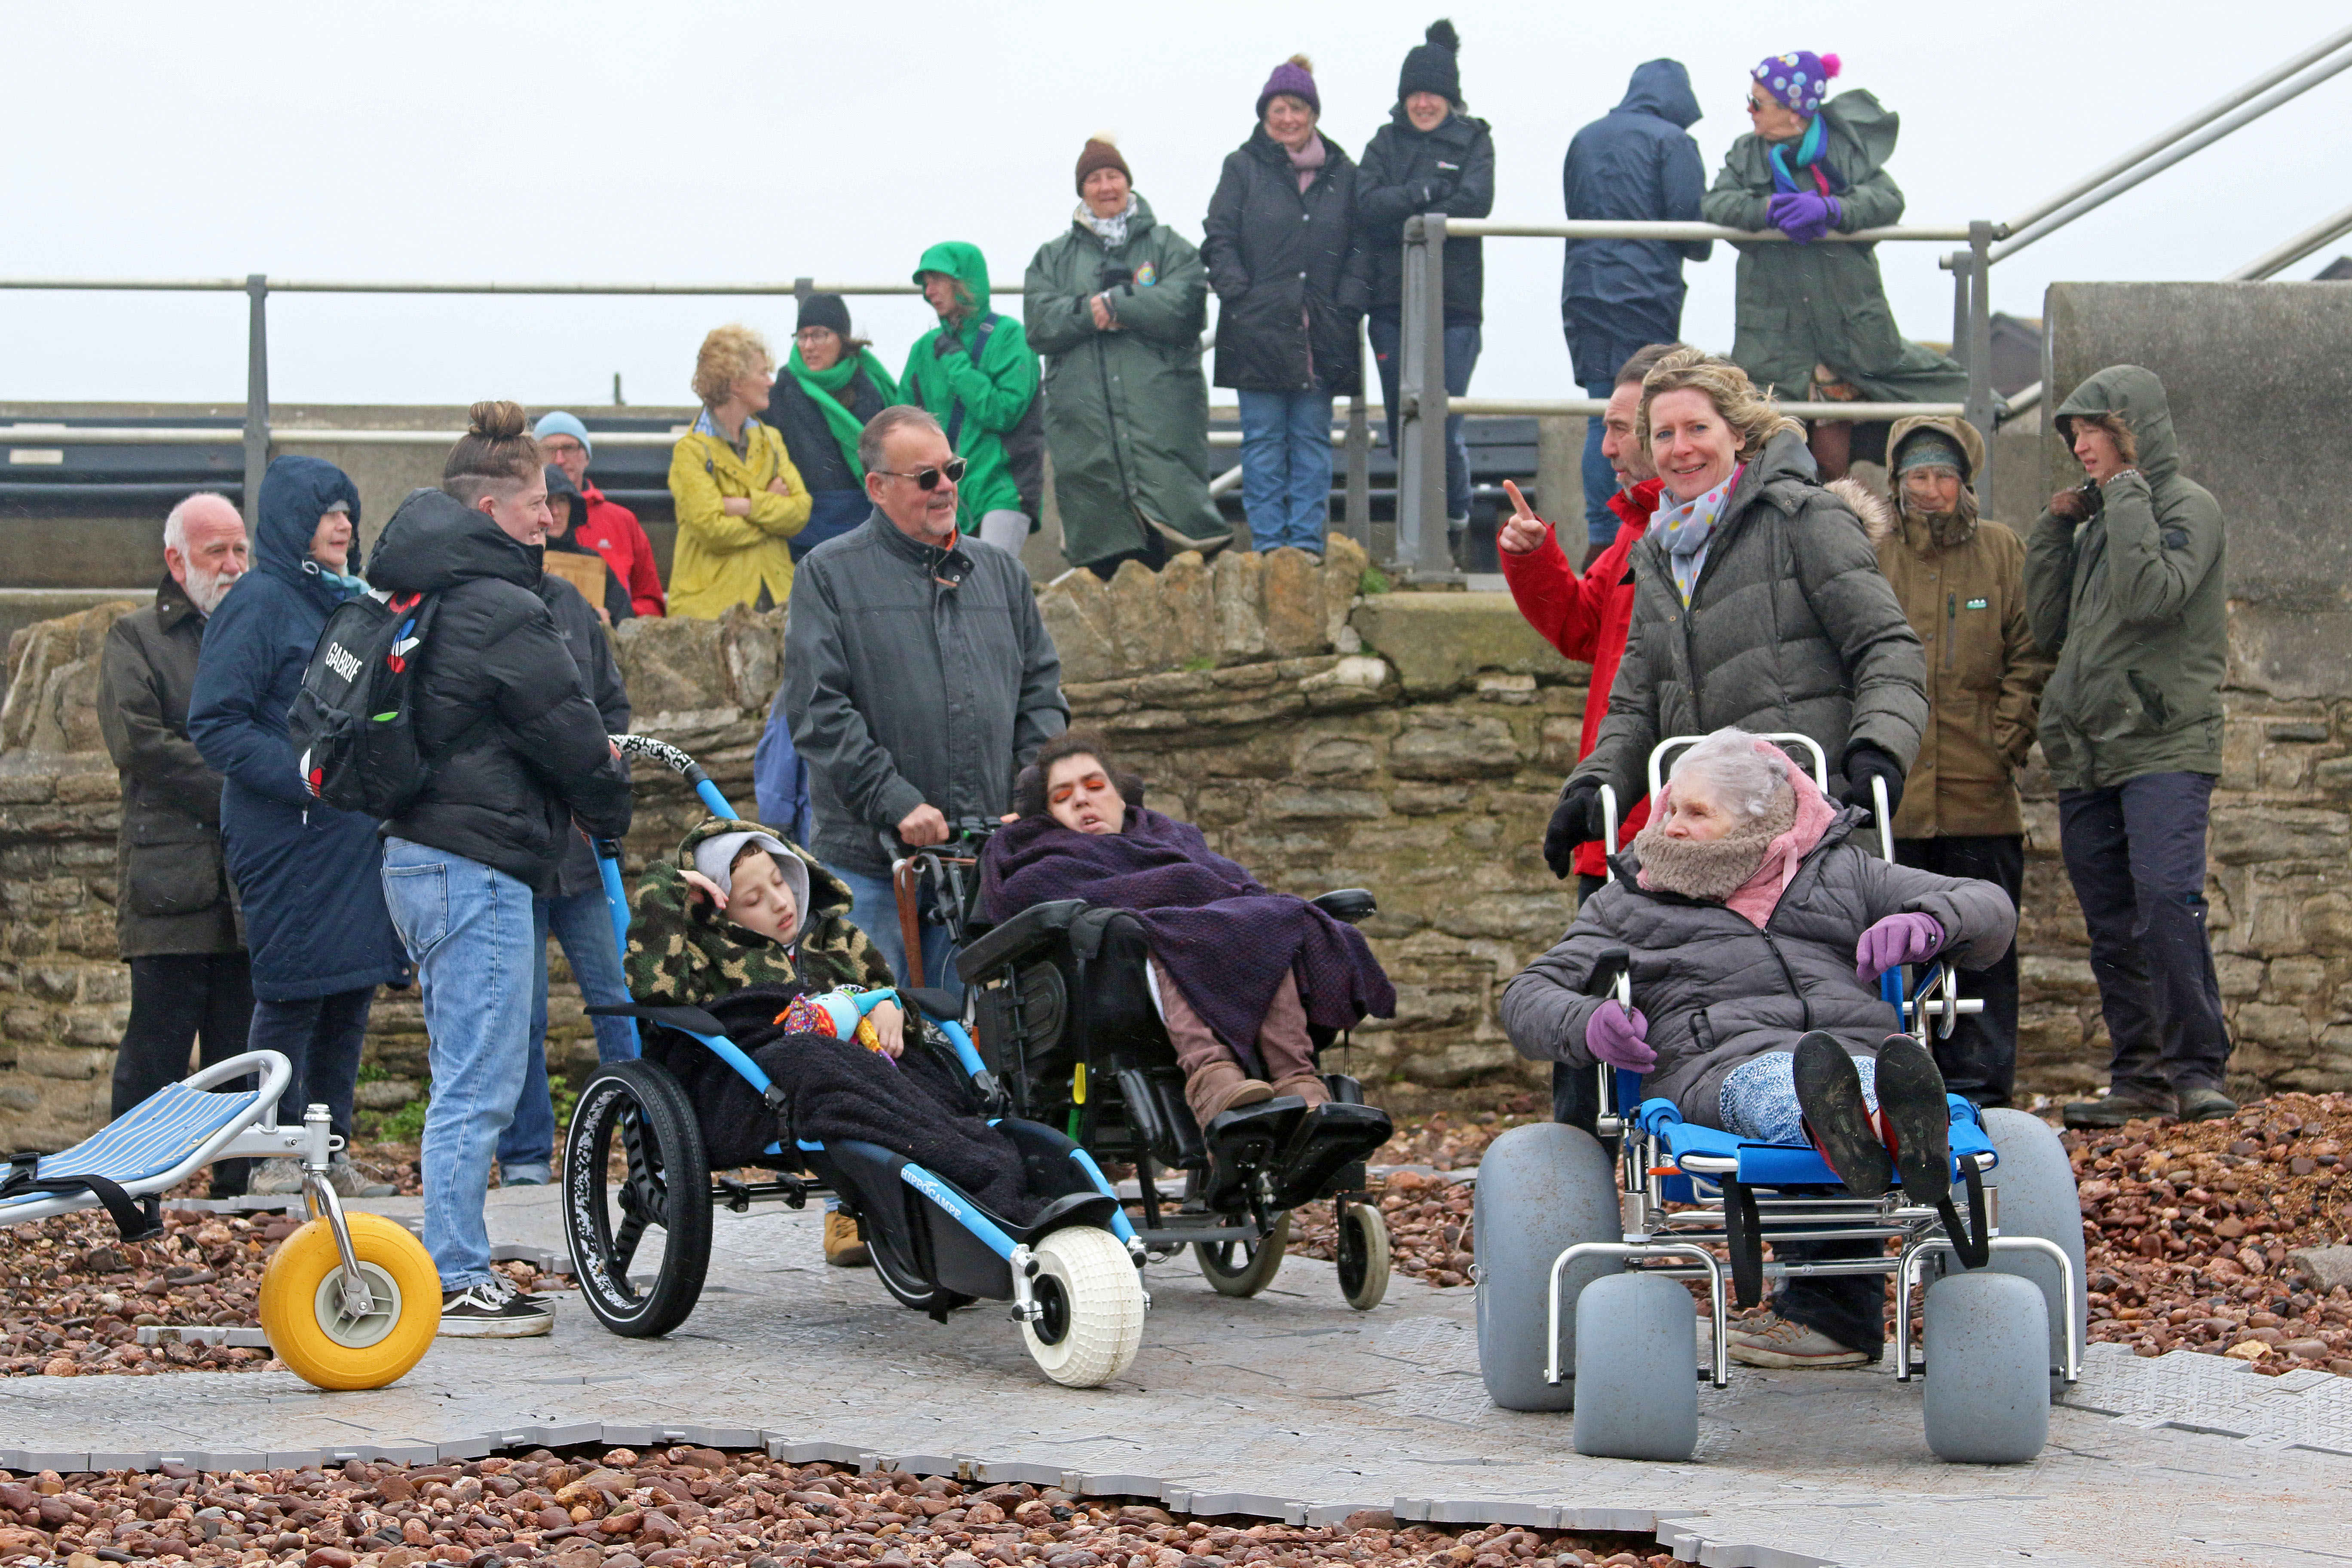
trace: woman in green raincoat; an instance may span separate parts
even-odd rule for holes
[[[940,323],[916,342],[899,380],[900,397],[932,414],[968,468],[958,484],[958,521],[961,532],[1016,555],[1039,519],[1034,490],[1044,455],[1030,416],[1038,387],[1038,364],[1019,321],[992,310],[987,266],[980,249],[967,243],[949,240],[926,249],[913,276]]]
[[[1172,229],[1158,225],[1150,205],[1133,193],[1128,164],[1108,135],[1087,141],[1076,165],[1079,205],[1066,231],[1040,247],[1025,273],[1024,310],[1029,345],[1045,356],[1044,419],[1066,559],[1108,577],[1127,559],[1156,567],[1171,552],[1191,549],[1210,552],[1232,539],[1208,490],[1207,392],[1200,363],[1208,279],[1196,248]]]
[[[1706,221],[1742,230],[1780,229],[1790,242],[1740,244],[1733,358],[1756,384],[1787,399],[1884,402],[1958,402],[1967,395],[1967,371],[1948,357],[1901,337],[1886,300],[1874,244],[1815,243],[1832,231],[1843,234],[1896,224],[1905,211],[1905,197],[1885,168],[1896,142],[1900,120],[1863,89],[1828,99],[1828,82],[1840,71],[1839,57],[1801,50],[1769,57],[1752,69],[1748,110],[1754,129],[1734,142],[1701,209]],[[1844,472],[1851,426],[1816,424],[1811,444],[1827,479]]]

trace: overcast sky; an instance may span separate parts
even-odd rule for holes
[[[1223,156],[1244,139],[1266,71],[1296,49],[1314,57],[1327,133],[1358,154],[1389,111],[1401,60],[1438,4],[1104,5],[929,4],[567,5],[37,5],[9,4],[10,90],[0,96],[0,276],[275,276],[362,279],[903,280],[929,242],[975,241],[1005,281],[1069,221],[1074,157],[1089,132],[1113,130],[1160,219],[1194,239]],[[1664,54],[1685,62],[1706,115],[1694,129],[1711,174],[1744,121],[1745,70],[1763,53],[1801,47],[1843,56],[1843,86],[1869,89],[1903,117],[1892,167],[1916,223],[2004,218],[2347,22],[2341,3],[1936,4],[1453,4],[1468,109],[1495,126],[1498,218],[1557,220],[1567,141],[1621,98],[1633,66]],[[278,402],[460,403],[488,395],[547,404],[610,405],[614,373],[634,403],[682,403],[699,334],[720,321],[747,320],[782,347],[793,326],[790,300],[306,298],[272,301],[272,393]],[[2352,113],[2351,70],[1994,270],[1994,308],[2035,316],[2052,279],[2212,278],[2352,201],[2343,149]],[[241,297],[0,292],[0,398],[241,399],[246,344]],[[1557,318],[1559,241],[1488,241],[1485,347],[1474,395],[1575,396]],[[1880,249],[1897,318],[1914,337],[1948,337],[1952,297],[1931,245]],[[1692,267],[1685,336],[1718,350],[1729,345],[1734,259]],[[894,370],[929,318],[918,300],[851,301]],[[2289,270],[2309,278],[2343,243]]]

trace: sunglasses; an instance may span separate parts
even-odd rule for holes
[[[1097,792],[1107,789],[1109,784],[1107,775],[1098,771],[1076,780],[1055,786],[1049,794],[1050,802],[1056,805],[1064,804],[1070,800],[1080,786],[1091,792]]]
[[[967,460],[959,456],[940,466],[923,468],[911,473],[902,473],[887,470],[874,470],[887,477],[903,478],[912,479],[920,490],[929,491],[935,489],[943,476],[949,483],[960,483],[968,468]]]

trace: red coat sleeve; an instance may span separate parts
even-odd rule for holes
[[[1522,553],[1496,552],[1516,605],[1528,624],[1567,658],[1590,664],[1595,652],[1607,585],[1595,588],[1590,574],[1581,577],[1569,563],[1552,529],[1535,550]]]
[[[662,616],[666,615],[666,597],[650,542],[632,510],[606,501],[603,507],[611,521],[614,533],[628,542],[630,563],[626,576],[634,610],[640,616]]]

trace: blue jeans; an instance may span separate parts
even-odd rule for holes
[[[1320,556],[1326,551],[1332,472],[1331,420],[1333,395],[1320,389],[1297,392],[1237,392],[1243,433],[1243,491],[1255,549],[1265,552],[1287,544]]]
[[[502,1172],[520,1165],[551,1165],[556,1135],[545,1052],[548,983],[545,951],[551,929],[558,940],[586,1005],[627,1005],[631,999],[624,978],[608,906],[602,888],[569,897],[534,900],[535,942],[538,966],[533,994],[530,1036],[533,1047],[526,1060],[526,1078],[513,1120],[499,1142],[497,1158]],[[634,1019],[599,1016],[592,1018],[601,1065],[638,1057],[640,1045]]]
[[[909,975],[895,891],[889,876],[872,876],[835,868],[835,872],[854,892],[849,919],[881,950],[900,984],[914,986],[928,984],[961,995],[961,985],[950,965],[955,951],[945,926],[926,922],[920,926],[923,975]]]
[[[493,1152],[512,1117],[526,1078],[534,981],[541,961],[532,953],[537,931],[531,889],[512,877],[467,858],[394,837],[387,837],[382,875],[387,908],[416,972],[429,1041],[433,1089],[422,1138],[425,1240],[446,1291],[488,1280],[491,1258],[482,1208]]]
[[[1367,330],[1382,390],[1389,447],[1392,454],[1396,450],[1402,354],[1402,320],[1376,314],[1368,319]],[[1446,420],[1446,513],[1450,524],[1459,528],[1468,518],[1472,498],[1472,479],[1463,416],[1450,413]],[[1481,326],[1473,323],[1446,326],[1444,332],[1444,382],[1450,397],[1465,396],[1483,345]]]

